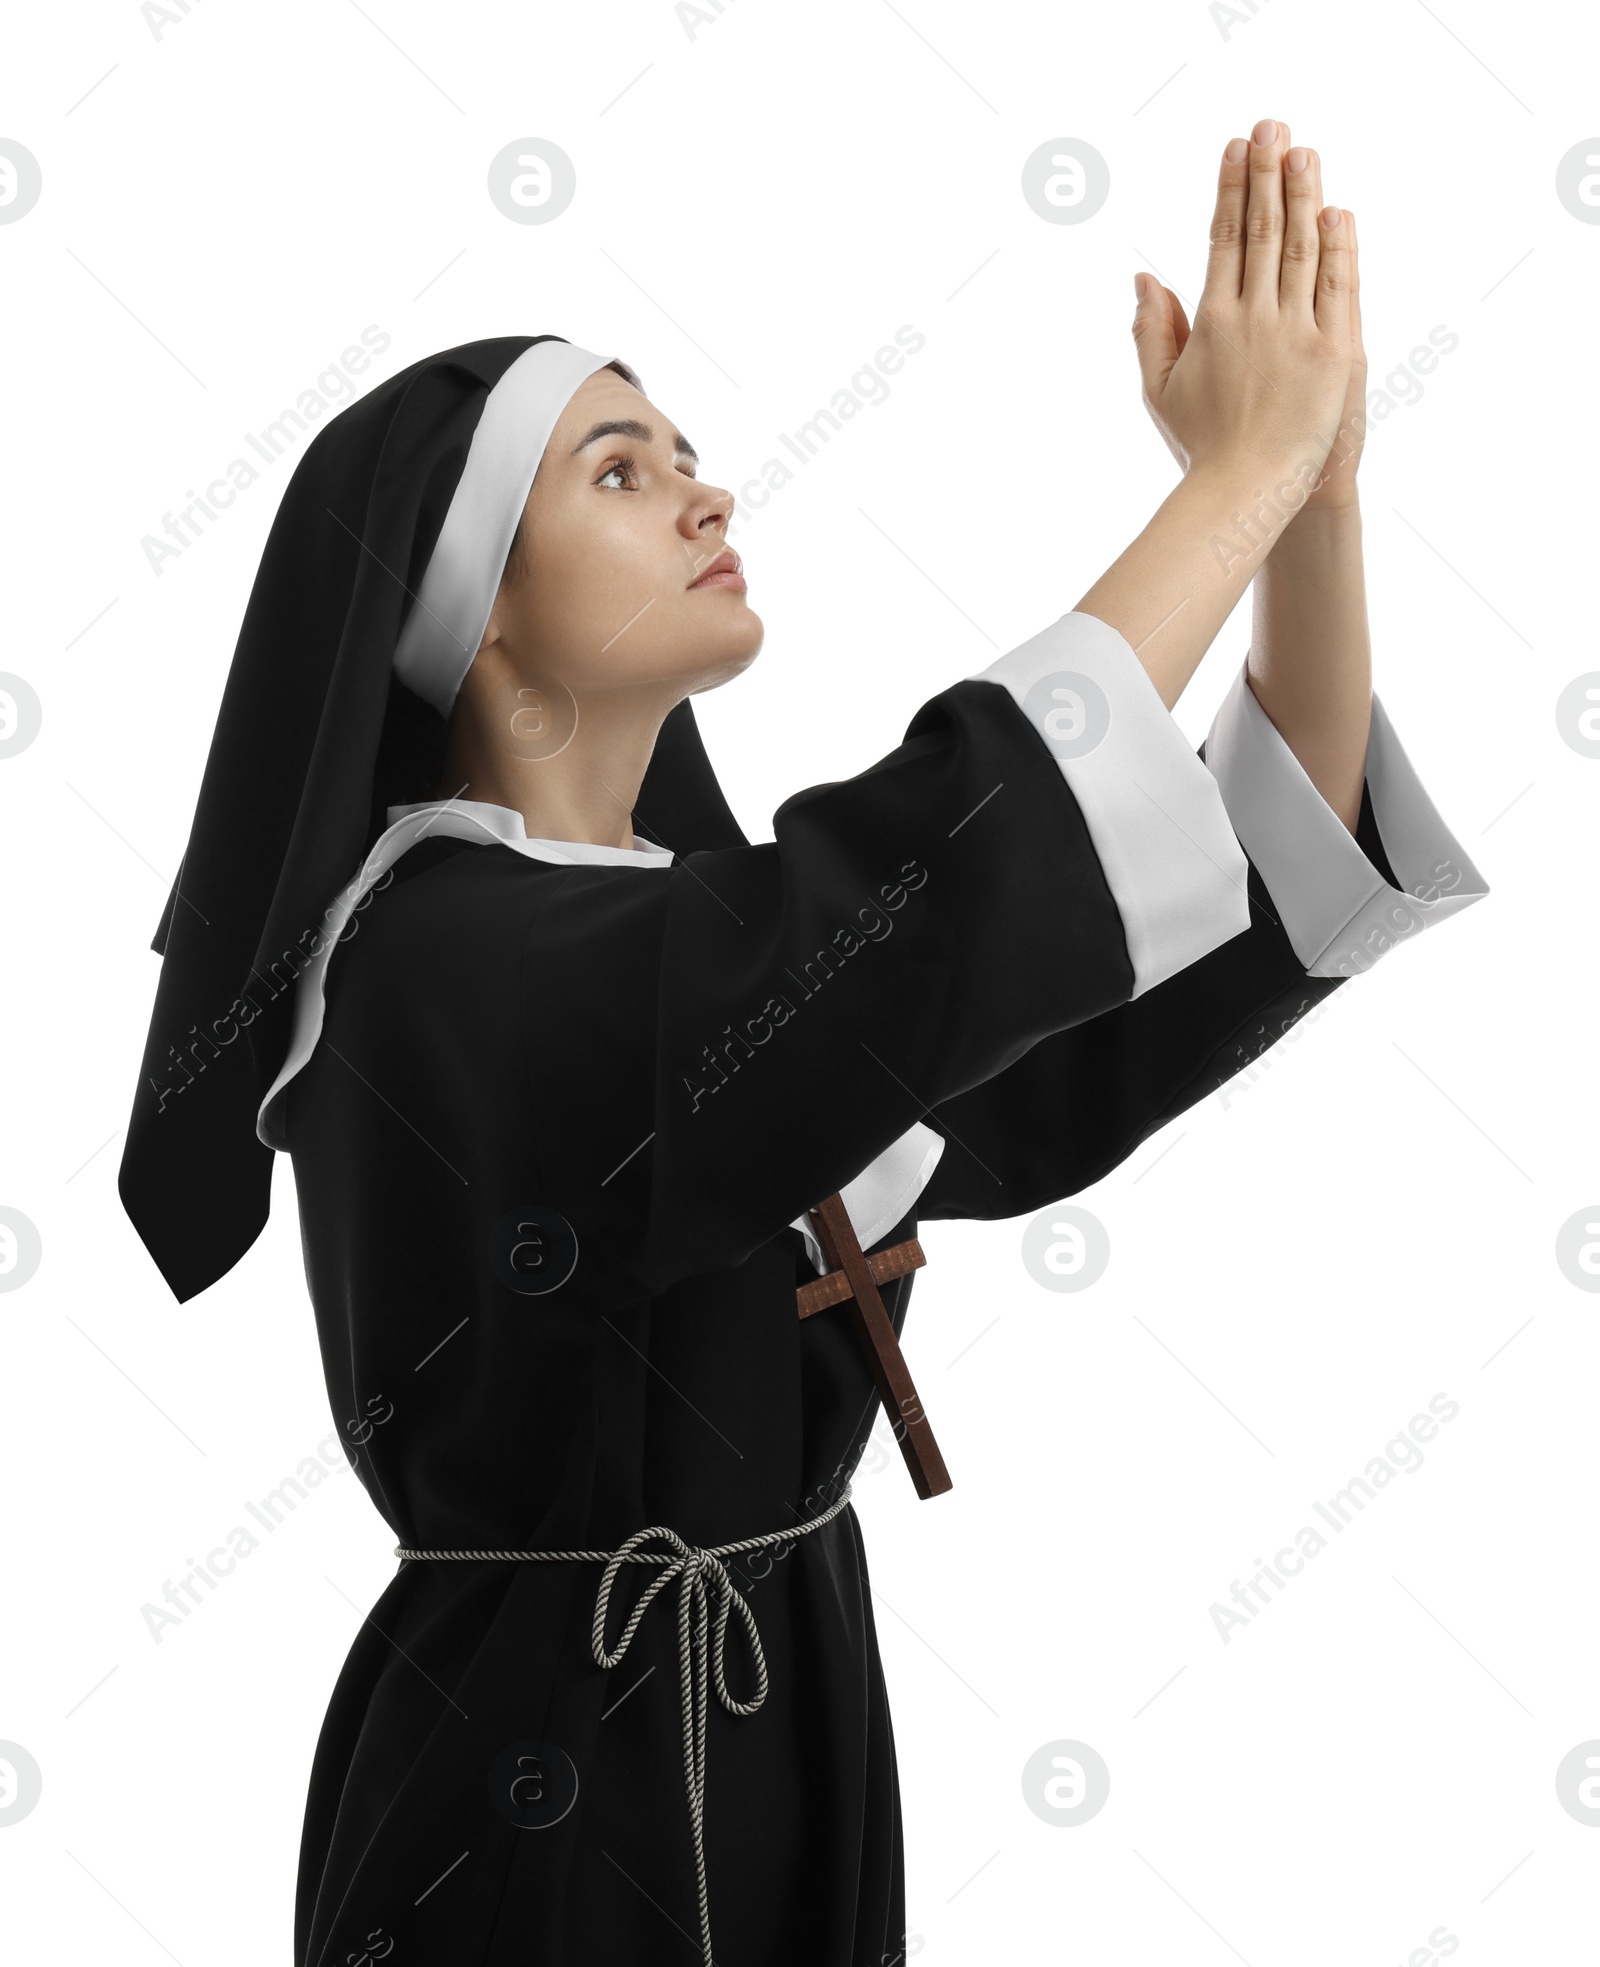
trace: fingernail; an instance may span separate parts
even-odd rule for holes
[[[1239,164],[1247,159],[1249,147],[1248,140],[1241,138],[1235,138],[1228,143],[1225,150],[1225,160],[1232,164]]]
[[[1137,304],[1143,304],[1145,290],[1144,286],[1145,276],[1141,271],[1133,275]]]
[[[1269,146],[1275,142],[1278,134],[1278,127],[1274,119],[1261,119],[1254,128],[1253,137],[1256,144],[1262,146]]]
[[[1295,174],[1302,172],[1308,167],[1309,153],[1304,147],[1296,146],[1287,151],[1286,160],[1288,172]]]
[[[1325,228],[1331,230],[1336,229],[1339,225],[1341,213],[1339,208],[1327,207],[1322,214],[1322,223]]]

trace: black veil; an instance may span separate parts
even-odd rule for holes
[[[448,720],[395,676],[394,653],[434,552],[490,391],[529,348],[565,337],[507,336],[464,344],[418,361],[336,414],[301,455],[269,533],[233,655],[185,852],[153,942],[162,965],[117,1185],[124,1208],[178,1300],[190,1298],[224,1275],[254,1242],[269,1214],[273,1152],[256,1137],[256,1115],[287,1051],[294,978],[315,950],[324,912],[386,825],[387,807],[427,798],[441,768]],[[637,833],[679,855],[747,843],[718,785],[687,697],[666,717],[638,798]]]

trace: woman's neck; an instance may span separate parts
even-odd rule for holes
[[[479,677],[477,663],[464,682],[454,708],[436,797],[482,800],[520,812],[528,837],[632,848],[632,813],[662,722],[678,697],[665,685],[587,693],[580,699],[563,686],[533,688],[491,675]]]

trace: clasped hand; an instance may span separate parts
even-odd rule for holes
[[[1249,140],[1233,139],[1221,164],[1205,282],[1192,328],[1175,293],[1147,274],[1136,275],[1139,300],[1133,325],[1145,406],[1185,473],[1258,474],[1264,490],[1296,481],[1304,490],[1296,509],[1352,505],[1365,425],[1366,359],[1361,338],[1357,241],[1353,213],[1323,204],[1317,152],[1290,145],[1287,125],[1264,118]]]

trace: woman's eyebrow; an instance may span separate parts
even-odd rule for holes
[[[648,445],[654,441],[654,430],[639,419],[604,420],[594,425],[570,454],[575,456],[593,442],[608,436],[623,436]],[[685,456],[698,465],[699,459],[694,447],[680,434],[674,432],[674,454]]]

